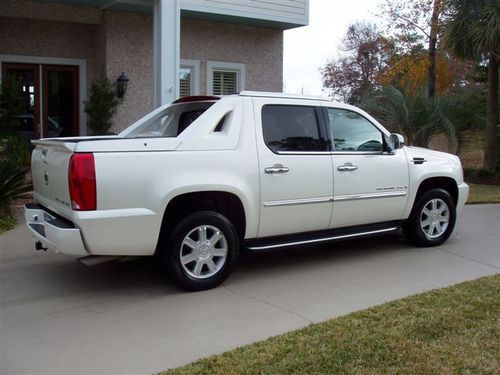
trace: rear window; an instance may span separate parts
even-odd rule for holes
[[[216,102],[210,101],[212,102],[191,102],[176,104],[166,108],[164,112],[149,121],[147,121],[143,124],[124,136],[127,138],[164,137],[176,137],[186,129],[208,109]]]
[[[279,105],[265,105],[262,109],[262,123],[264,140],[266,144],[273,152],[294,151],[326,151],[326,143],[321,136],[315,107],[309,106]]]

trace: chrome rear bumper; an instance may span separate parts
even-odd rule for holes
[[[50,249],[58,253],[77,255],[84,256],[89,255],[85,248],[81,234],[79,229],[75,227],[72,223],[59,217],[45,209],[44,207],[36,204],[26,204],[24,207],[24,216],[27,227],[35,238],[41,243],[44,248]]]

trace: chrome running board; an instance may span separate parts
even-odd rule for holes
[[[382,234],[388,232],[394,231],[400,228],[399,224],[398,226],[375,230],[346,234],[342,234],[331,236],[325,237],[291,241],[286,241],[265,245],[255,245],[247,246],[246,249],[254,251],[276,249],[274,248],[279,248],[304,245],[332,241],[346,239],[360,237],[372,235]]]

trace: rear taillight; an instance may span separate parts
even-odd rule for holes
[[[68,176],[70,196],[72,208],[75,210],[83,211],[96,210],[96,187],[95,170],[94,157],[92,153],[76,153],[71,156],[69,167],[69,172]]]

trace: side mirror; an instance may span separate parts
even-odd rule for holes
[[[402,135],[396,133],[392,133],[389,138],[390,149],[395,150],[401,148],[404,144],[405,143],[404,138]]]

